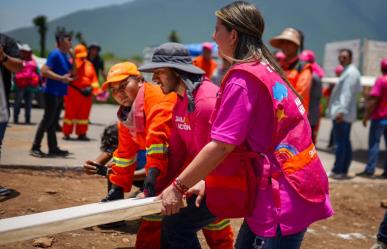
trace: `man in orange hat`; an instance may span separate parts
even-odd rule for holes
[[[89,119],[92,103],[92,95],[97,95],[102,93],[102,91],[99,87],[98,80],[93,66],[90,61],[87,60],[87,49],[84,45],[80,44],[74,48],[75,56],[75,65],[77,69],[77,77],[73,82],[69,84],[68,94],[64,97],[65,109],[65,113],[63,123],[63,129],[64,139],[69,140],[75,125],[75,131],[78,136],[78,140],[89,141],[89,139],[86,134],[87,132]]]
[[[145,82],[136,65],[130,62],[124,62],[113,65],[108,74],[107,81],[103,83],[102,89],[110,89],[113,97],[120,105],[117,115],[119,120],[119,142],[118,147],[113,155],[113,161],[110,173],[108,177],[112,184],[112,188],[104,199],[104,201],[114,200],[116,196],[121,196],[123,192],[129,192],[132,185],[132,180],[137,160],[137,152],[142,149],[146,150],[146,175],[144,190],[149,196],[153,196],[156,192],[157,186],[155,186],[156,178],[163,178],[166,174],[168,163],[167,157],[169,133],[173,107],[176,101],[176,94],[164,95],[159,86]]]
[[[102,201],[109,201],[124,198],[124,192],[130,192],[133,181],[134,173],[137,163],[138,151],[146,150],[146,161],[145,166],[146,176],[144,182],[144,192],[146,196],[154,196],[162,190],[165,186],[169,184],[167,172],[170,166],[168,162],[168,151],[170,131],[172,115],[172,110],[176,101],[176,94],[172,94],[164,95],[160,87],[156,85],[145,82],[137,68],[133,63],[125,62],[112,66],[107,77],[107,81],[103,83],[102,89],[110,89],[113,97],[120,105],[117,115],[119,120],[118,131],[119,142],[117,148],[113,154],[113,160],[108,178],[112,184],[108,194]],[[149,221],[153,217],[144,217],[141,227],[141,231],[148,235],[136,242],[136,248],[159,248],[160,232],[160,227],[154,227]]]
[[[211,43],[207,42],[206,42],[202,44],[202,55],[201,55],[197,57],[193,60],[193,65],[194,65],[200,68],[204,71],[205,71],[205,76],[210,79],[213,75],[217,67],[217,64],[213,58],[212,60],[212,51],[213,47]]]
[[[270,41],[271,46],[275,48],[279,49],[285,54],[285,58],[280,61],[280,65],[285,72],[288,80],[292,85],[296,91],[302,98],[302,102],[306,112],[309,112],[310,100],[310,92],[313,78],[312,73],[312,68],[310,64],[301,61],[298,56],[299,52],[303,52],[304,42],[304,37],[302,32],[293,28],[285,28],[280,35],[273,37]]]

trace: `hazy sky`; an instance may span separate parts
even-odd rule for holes
[[[131,1],[131,0],[56,0],[0,0],[0,32],[8,31],[13,29],[32,25],[32,20],[35,16],[43,14],[47,16],[48,20],[51,20],[76,11],[86,9],[91,9],[113,4],[119,4]]]

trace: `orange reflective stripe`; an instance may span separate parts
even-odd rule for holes
[[[295,156],[289,159],[285,162],[283,164],[283,169],[287,174],[291,174],[297,171],[301,170],[306,166],[313,160],[317,158],[317,152],[315,147],[312,143],[309,147]]]
[[[247,189],[245,178],[246,177],[230,176],[218,176],[208,175],[205,179],[206,185],[209,187],[229,188],[237,189],[239,190],[246,191]]]

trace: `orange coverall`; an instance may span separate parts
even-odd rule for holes
[[[89,117],[91,109],[92,103],[92,94],[90,96],[86,96],[82,95],[79,91],[71,87],[68,87],[68,94],[64,98],[65,107],[65,111],[63,123],[63,132],[65,136],[69,136],[73,131],[75,125],[75,131],[77,135],[86,135],[88,128]],[[92,87],[92,92],[95,95],[99,94],[102,91],[99,87],[98,79],[93,66],[92,63],[87,60],[83,60],[76,59],[75,63],[77,67],[77,77],[71,84],[80,89],[88,87]]]
[[[167,173],[168,169],[168,148],[172,114],[172,110],[176,101],[176,94],[164,95],[159,86],[148,83],[144,83],[143,92],[140,90],[136,98],[143,98],[143,108],[145,128],[143,131],[132,131],[120,121],[118,125],[118,131],[119,141],[117,149],[114,151],[113,156],[112,172],[109,176],[110,181],[114,184],[122,187],[125,192],[129,192],[131,189],[136,163],[137,150],[146,149],[146,163],[145,168],[147,173],[150,167],[154,167],[160,170],[160,174],[157,178],[156,189],[157,195],[161,192],[165,186],[160,186],[159,182],[165,182],[169,177]],[[160,248],[161,222],[152,222],[152,216],[143,218],[140,228],[137,234],[136,248]],[[143,93],[143,97],[138,95]]]
[[[313,78],[312,73],[312,69],[310,64],[306,64],[301,68],[297,56],[294,61],[286,62],[281,63],[281,65],[286,74],[287,78],[289,82],[300,96],[304,107],[307,113],[309,112],[310,98],[310,92]]]
[[[174,105],[176,101],[176,94],[164,95],[159,86],[148,83],[144,83],[143,90],[144,96],[138,96],[136,98],[143,97],[144,131],[132,131],[121,122],[119,125],[119,141],[118,146],[113,155],[112,171],[109,178],[112,183],[123,188],[124,192],[129,192],[131,189],[134,171],[136,167],[137,151],[142,149],[146,149],[146,163],[145,168],[147,173],[149,167],[160,169],[160,174],[156,180],[163,179],[167,175],[168,159],[168,146],[170,129],[171,125],[172,111]]]
[[[202,56],[197,56],[193,61],[193,65],[194,65],[200,68],[204,71],[205,71],[205,74],[210,80],[213,75],[217,67],[217,63],[212,59],[209,61],[203,58],[205,57]]]

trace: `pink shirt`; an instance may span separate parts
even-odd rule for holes
[[[193,94],[195,102],[195,109],[193,113],[188,112],[188,99],[185,93],[183,97],[179,96],[174,108],[172,120],[173,122],[173,128],[171,132],[171,144],[178,148],[177,159],[179,161],[180,166],[192,160],[197,154],[210,140],[210,136],[209,136],[211,128],[209,121],[216,102],[216,95],[219,89],[219,88],[207,79],[206,79],[198,89]]]
[[[379,101],[371,116],[371,119],[376,120],[383,119],[387,119],[387,75],[383,75],[379,77],[378,77],[371,91],[370,95],[379,98]]]
[[[247,73],[242,71],[233,71],[230,76],[223,93],[221,106],[211,131],[211,138],[215,140],[235,145],[241,145],[246,139],[251,149],[257,152],[263,152],[272,142],[274,135],[274,121],[273,104],[270,96],[266,89],[262,84],[258,84],[256,78]],[[279,224],[283,235],[288,235],[297,233],[305,229],[312,223],[317,220],[331,216],[333,213],[329,199],[327,197],[325,203],[315,204],[306,201],[300,197],[282,176],[279,180],[280,187],[281,209],[277,210],[274,205],[273,200],[273,193],[270,186],[265,190],[258,189],[258,195],[252,217],[246,217],[249,226],[256,235],[264,237],[272,237],[276,235],[277,224]],[[279,167],[273,164],[272,167]]]

